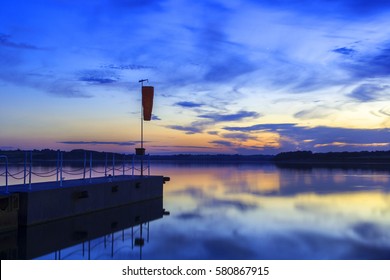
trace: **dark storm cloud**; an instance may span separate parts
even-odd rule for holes
[[[178,102],[174,104],[174,105],[186,108],[198,108],[203,106],[203,104],[201,103],[185,101],[181,102]]]
[[[125,142],[107,141],[63,141],[61,142],[57,142],[57,143],[73,145],[110,145],[127,146],[131,146],[135,145],[135,142]]]
[[[238,112],[233,114],[217,114],[219,113],[207,114],[199,115],[199,117],[213,120],[213,122],[222,122],[239,121],[246,118],[257,118],[261,116],[259,113],[252,111],[246,111],[242,110]]]
[[[15,42],[11,40],[11,35],[5,34],[0,33],[0,46],[12,48],[23,49],[35,50],[39,50],[42,49],[38,47],[30,44],[24,43]]]

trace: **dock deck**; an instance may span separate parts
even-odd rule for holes
[[[18,211],[18,218],[17,225],[24,226],[38,224],[52,221],[60,219],[112,208],[157,198],[162,198],[163,194],[163,185],[168,179],[162,176],[140,176],[122,175],[113,177],[110,176],[86,179],[77,179],[58,182],[50,182],[34,183],[30,185],[13,185],[8,188],[8,193],[2,193],[1,198],[5,205],[3,207],[5,212],[3,216],[8,213]],[[7,219],[3,219],[9,223]]]

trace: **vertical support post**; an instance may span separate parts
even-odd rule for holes
[[[131,232],[132,246],[132,251],[134,248],[134,230],[132,226],[131,228]]]
[[[132,162],[132,176],[134,176],[135,162],[135,155],[133,155]]]
[[[60,152],[61,151],[57,150],[56,166],[56,184],[58,184],[59,180],[59,164]]]
[[[123,175],[125,175],[125,155],[123,155],[123,160],[122,167]]]
[[[84,163],[83,161],[84,165],[82,166],[84,166],[83,175],[83,180],[85,180],[86,174],[86,151],[84,151]]]
[[[114,179],[115,173],[115,153],[113,153],[112,166],[113,172],[112,176]]]
[[[112,233],[112,237],[111,252],[111,256],[113,259],[114,251],[114,232]]]
[[[60,187],[62,187],[63,183],[63,173],[62,175],[63,167],[63,153],[61,150],[60,155]]]
[[[150,157],[148,154],[148,176],[150,176]]]
[[[89,171],[90,175],[89,178],[89,182],[91,182],[92,174],[92,150],[90,153],[90,173]]]
[[[140,225],[140,240],[142,240],[142,230],[143,226],[142,228],[142,222]],[[141,242],[140,247],[140,261],[142,258],[142,247],[143,247]]]
[[[90,260],[91,255],[91,251],[90,240],[88,240],[88,260]]]
[[[107,177],[107,169],[108,155],[106,151],[105,158],[105,177]]]
[[[24,164],[24,186],[26,185],[27,169],[27,151],[25,151]]]
[[[147,242],[149,242],[150,231],[149,220],[147,223]]]
[[[32,151],[30,151],[30,158],[29,173],[29,191],[31,191],[31,184],[32,168]]]

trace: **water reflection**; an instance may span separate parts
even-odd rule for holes
[[[144,246],[149,241],[150,231],[150,222],[162,218],[164,211],[162,198],[159,198],[129,205],[75,217],[38,225],[25,227],[20,227],[18,231],[7,232],[0,235],[0,245],[1,259],[32,259],[36,258],[45,259],[95,259],[142,258],[142,250]]]
[[[188,259],[390,259],[390,218],[389,171],[377,170],[312,168],[308,169],[279,168],[273,165],[257,165],[225,166],[190,166],[181,167],[159,166],[161,173],[170,174],[172,180],[165,193],[165,203],[173,213],[170,219],[165,220],[165,228],[160,231],[161,244],[170,244],[169,258]],[[162,252],[169,248],[160,248],[153,253],[154,258],[163,258]],[[175,245],[171,244],[172,240],[180,240]]]
[[[390,171],[386,169],[360,168],[286,168],[269,164],[263,165],[250,164],[236,165],[186,165],[152,164],[152,174],[167,174],[171,179],[170,183],[164,186],[164,207],[170,210],[172,214],[162,219],[162,201],[158,202],[155,215],[150,214],[150,228],[142,221],[134,222],[135,217],[129,211],[106,218],[94,219],[88,222],[80,222],[78,228],[74,225],[66,225],[64,230],[46,229],[37,230],[32,236],[43,236],[35,240],[25,233],[9,238],[7,242],[2,239],[1,244],[7,244],[18,257],[34,258],[101,259],[138,259],[142,255],[142,259],[390,259]],[[84,229],[87,225],[98,228],[95,235],[91,229]],[[129,224],[122,223],[117,217],[123,217]],[[44,239],[50,246],[41,244]],[[144,241],[140,237],[142,227]],[[147,243],[147,233],[151,235]]]

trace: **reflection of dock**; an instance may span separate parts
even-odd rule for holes
[[[30,259],[54,252],[60,254],[61,249],[79,244],[87,258],[89,258],[90,252],[90,241],[97,238],[109,235],[114,239],[114,233],[120,231],[124,234],[124,230],[130,228],[137,226],[142,227],[142,225],[151,221],[162,218],[164,213],[162,197],[154,199],[101,211],[91,213],[32,226],[23,227],[19,227],[19,230],[11,231],[0,235],[0,245],[1,259]],[[132,242],[137,242],[141,239],[132,237]],[[112,255],[114,244],[112,239]],[[142,235],[141,240],[143,241]]]

